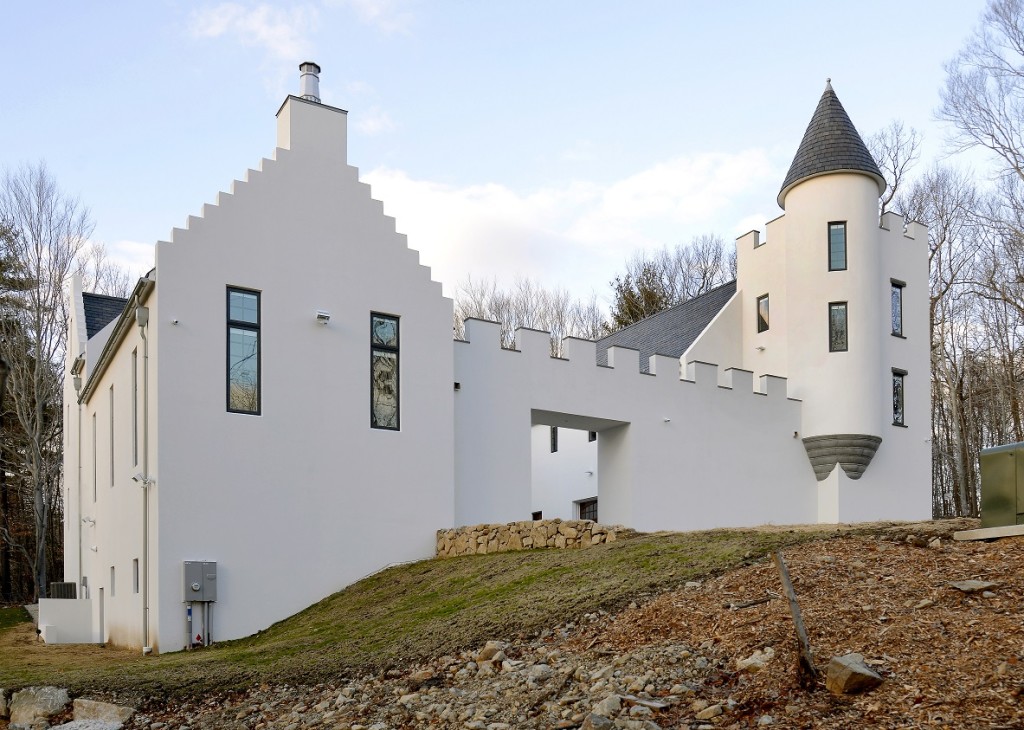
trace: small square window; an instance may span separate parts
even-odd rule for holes
[[[533,511],[531,519],[534,521],[539,521],[543,519],[543,516],[542,511]]]
[[[891,317],[892,335],[903,337],[903,322],[902,309],[903,291],[905,284],[895,280],[891,280]]]
[[[769,328],[769,295],[765,294],[757,298],[757,306],[756,310],[757,318],[757,332],[766,332]]]
[[[597,439],[597,432],[595,431],[589,431],[588,434],[588,442],[595,442]]]
[[[829,304],[829,352],[840,352],[848,350],[848,329],[847,306],[847,302],[834,302]]]
[[[598,522],[598,501],[596,497],[591,499],[577,501],[579,520],[589,520],[594,522]]]
[[[828,224],[829,228],[829,271],[847,270],[847,247],[846,226],[846,222],[832,222]]]

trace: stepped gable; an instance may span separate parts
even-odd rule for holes
[[[736,281],[731,281],[685,302],[657,313],[607,336],[597,341],[597,364],[607,366],[607,350],[612,346],[638,349],[642,372],[648,372],[648,358],[656,354],[679,358],[692,344],[736,292]]]
[[[119,317],[124,310],[128,299],[99,294],[83,292],[82,297],[86,323],[87,337],[91,338],[100,331],[108,324]]]
[[[780,207],[785,208],[784,201],[789,190],[804,180],[821,175],[838,172],[859,172],[875,179],[879,186],[879,195],[885,192],[885,181],[877,165],[828,81],[782,185],[777,201]]]

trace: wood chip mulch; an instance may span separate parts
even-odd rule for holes
[[[733,701],[732,710],[714,720],[717,727],[752,727],[765,715],[772,715],[772,727],[861,728],[955,727],[960,728],[1024,728],[1024,538],[1006,538],[991,542],[958,542],[912,537],[897,539],[889,537],[845,537],[788,548],[783,554],[793,581],[821,680],[815,691],[800,690],[796,675],[797,651],[794,626],[775,565],[767,559],[693,587],[660,596],[648,604],[627,611],[578,641],[616,651],[631,651],[640,646],[664,643],[684,644],[715,662],[720,671],[699,683],[697,697],[719,702]],[[881,686],[862,695],[834,696],[824,688],[825,669],[832,656],[856,651],[886,680]],[[771,646],[777,654],[760,673],[736,670],[736,661]],[[961,592],[949,584],[969,578],[997,583],[987,594]],[[681,703],[676,719],[687,728],[688,703]],[[768,597],[768,602],[735,608]]]

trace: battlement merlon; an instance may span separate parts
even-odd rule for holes
[[[891,211],[888,211],[881,216],[880,223],[880,228],[887,231],[893,232],[902,233],[903,237],[917,241],[927,241],[928,229],[924,224],[916,221],[907,221],[904,216]]]

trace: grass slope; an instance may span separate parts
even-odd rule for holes
[[[254,636],[191,653],[179,652],[144,658],[137,652],[89,645],[47,646],[37,642],[32,624],[8,624],[0,613],[0,688],[52,683],[75,691],[104,690],[151,696],[180,696],[243,688],[257,682],[322,683],[478,646],[488,639],[529,635],[601,608],[614,610],[641,596],[660,593],[688,581],[718,574],[783,547],[836,534],[833,529],[797,531],[719,530],[689,533],[652,534],[581,550],[542,550],[429,560],[388,569],[365,579]]]

